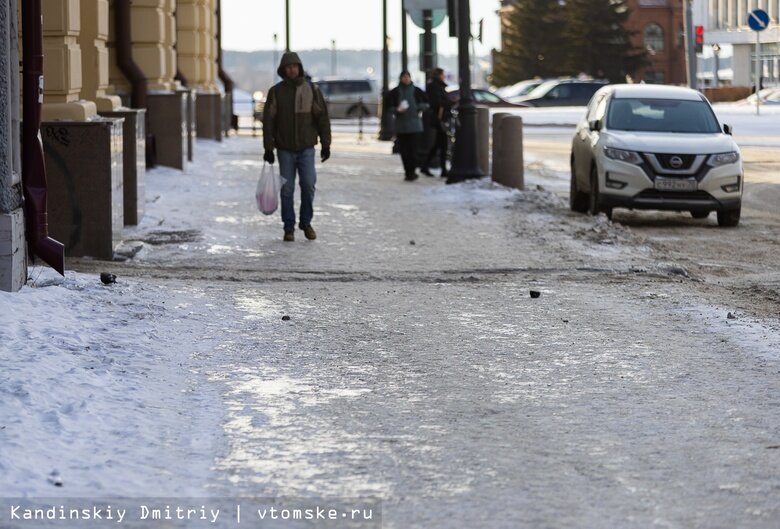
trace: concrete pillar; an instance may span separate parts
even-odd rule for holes
[[[481,172],[485,175],[490,174],[490,162],[489,158],[490,152],[490,110],[486,107],[477,107],[477,131],[479,159],[479,164]]]
[[[145,210],[145,180],[146,166],[145,143],[146,135],[145,131],[146,109],[119,109],[115,111],[101,113],[103,117],[118,118],[123,118],[123,215],[124,225],[137,225],[143,217]]]
[[[196,100],[196,132],[199,138],[222,140],[222,95],[219,91],[216,81],[217,76],[216,21],[216,0],[180,0],[177,8],[179,68],[197,94]]]
[[[108,69],[108,49],[106,45],[109,30],[108,17],[108,0],[81,0],[81,31],[79,35],[79,43],[81,47],[82,62],[84,66],[82,79],[81,98],[95,102],[98,112],[109,112],[118,108],[123,103],[117,95],[107,95],[106,90],[109,84]]]
[[[735,86],[751,86],[753,77],[754,64],[752,55],[754,51],[754,45],[748,44],[735,44],[733,47],[733,57],[732,61],[733,69],[733,80],[732,84]]]
[[[21,181],[21,174],[19,128],[20,123],[19,106],[19,61],[17,8],[15,0],[0,0],[0,94],[7,95],[0,98],[0,290],[12,292],[18,291],[26,282],[27,272],[27,250],[22,198],[18,185]]]
[[[79,39],[82,55],[83,70],[81,98],[95,102],[99,112],[106,112],[116,110],[121,104],[121,99],[115,95],[107,95],[107,89],[109,85],[109,58],[106,44],[109,32],[109,17],[108,0],[81,0],[81,28]]]
[[[504,112],[493,114],[492,131],[492,165],[490,173],[493,181],[502,182],[501,155],[502,155],[501,146],[501,128],[503,120],[507,117],[511,116],[512,114]]]
[[[501,167],[502,179],[499,183],[506,186],[520,189],[524,189],[524,168],[523,145],[523,124],[522,117],[511,115],[506,117],[502,120],[500,129]]]
[[[204,34],[206,10],[204,4],[207,0],[179,0],[177,8],[177,18],[178,28],[177,41],[178,61],[179,69],[189,82],[191,87],[200,87],[206,84],[206,71],[207,61],[205,55],[203,32]]]
[[[41,128],[47,173],[47,181],[49,196],[49,227],[52,237],[64,243],[66,255],[112,259],[114,246],[121,240],[123,224],[123,119],[97,118],[89,122],[61,121],[42,122]]]
[[[173,10],[175,6],[175,0],[134,0],[132,7],[132,26],[133,58],[147,78],[149,90],[171,91],[175,86],[176,59],[173,47],[175,42]]]
[[[53,120],[85,121],[95,116],[98,111],[94,102],[79,99],[82,88],[82,55],[78,39],[81,27],[80,0],[42,0],[43,21],[44,83],[44,104],[42,110],[42,120]]]

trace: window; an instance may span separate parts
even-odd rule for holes
[[[678,133],[720,133],[720,127],[714,113],[706,102],[690,100],[652,99],[632,99],[614,99],[610,102],[607,117],[607,127],[614,130]]]
[[[663,51],[664,47],[664,35],[663,30],[659,25],[652,23],[645,28],[644,33],[644,44],[647,49],[651,51]]]
[[[551,99],[567,99],[571,98],[571,84],[562,84],[557,86],[548,93],[547,97]]]

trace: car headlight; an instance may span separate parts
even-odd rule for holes
[[[611,159],[625,162],[638,165],[643,163],[643,161],[639,154],[635,152],[608,147],[604,147],[604,152],[607,157]]]
[[[739,159],[739,153],[735,151],[730,152],[720,153],[711,155],[707,163],[709,166],[714,167],[736,163]]]

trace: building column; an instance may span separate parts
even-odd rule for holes
[[[217,87],[216,22],[216,0],[180,0],[177,8],[179,66],[182,73],[189,80],[189,87],[196,91],[196,108],[195,115],[197,137],[222,140],[222,95]]]
[[[206,57],[208,65],[206,81],[206,88],[212,91],[218,91],[217,78],[218,78],[217,59],[217,38],[216,15],[216,10],[217,4],[216,0],[206,0],[208,10],[207,17],[207,24],[205,29],[206,33]]]
[[[0,98],[0,290],[13,292],[17,291],[25,284],[27,277],[27,246],[25,238],[25,225],[22,204],[22,197],[19,187],[21,179],[20,144],[19,134],[20,126],[19,96],[20,91],[17,5],[15,0],[0,0],[0,93],[11,96]]]
[[[80,0],[42,0],[43,16],[44,83],[44,103],[42,111],[42,120],[85,121],[95,116],[97,109],[94,102],[80,99],[82,84],[82,55],[78,40],[81,25]]]
[[[754,45],[746,44],[735,44],[733,47],[733,57],[732,61],[733,67],[733,79],[732,84],[735,86],[752,86],[754,64],[753,59]]]
[[[81,0],[81,30],[79,38],[84,66],[81,95],[82,99],[94,101],[99,112],[111,112],[121,106],[121,99],[115,95],[107,95],[107,89],[109,85],[109,58],[106,44],[109,33],[109,15],[108,0]]]
[[[176,70],[175,53],[173,47],[175,43],[173,11],[175,7],[175,0],[134,0],[132,7],[132,26],[133,58],[147,77],[149,90],[156,90],[171,91],[175,86],[174,78]]]
[[[205,40],[206,8],[205,4],[208,0],[180,0],[177,7],[178,31],[177,38],[178,62],[180,70],[193,88],[202,88],[206,82],[207,59],[205,55],[204,44]]]

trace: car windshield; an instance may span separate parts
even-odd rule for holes
[[[710,106],[704,101],[661,99],[649,99],[617,98],[611,100],[607,113],[607,128],[615,130],[651,132],[686,133],[719,133],[720,129],[718,122]]]
[[[539,98],[544,96],[551,90],[560,83],[557,81],[548,81],[542,83],[527,94],[528,98]]]

